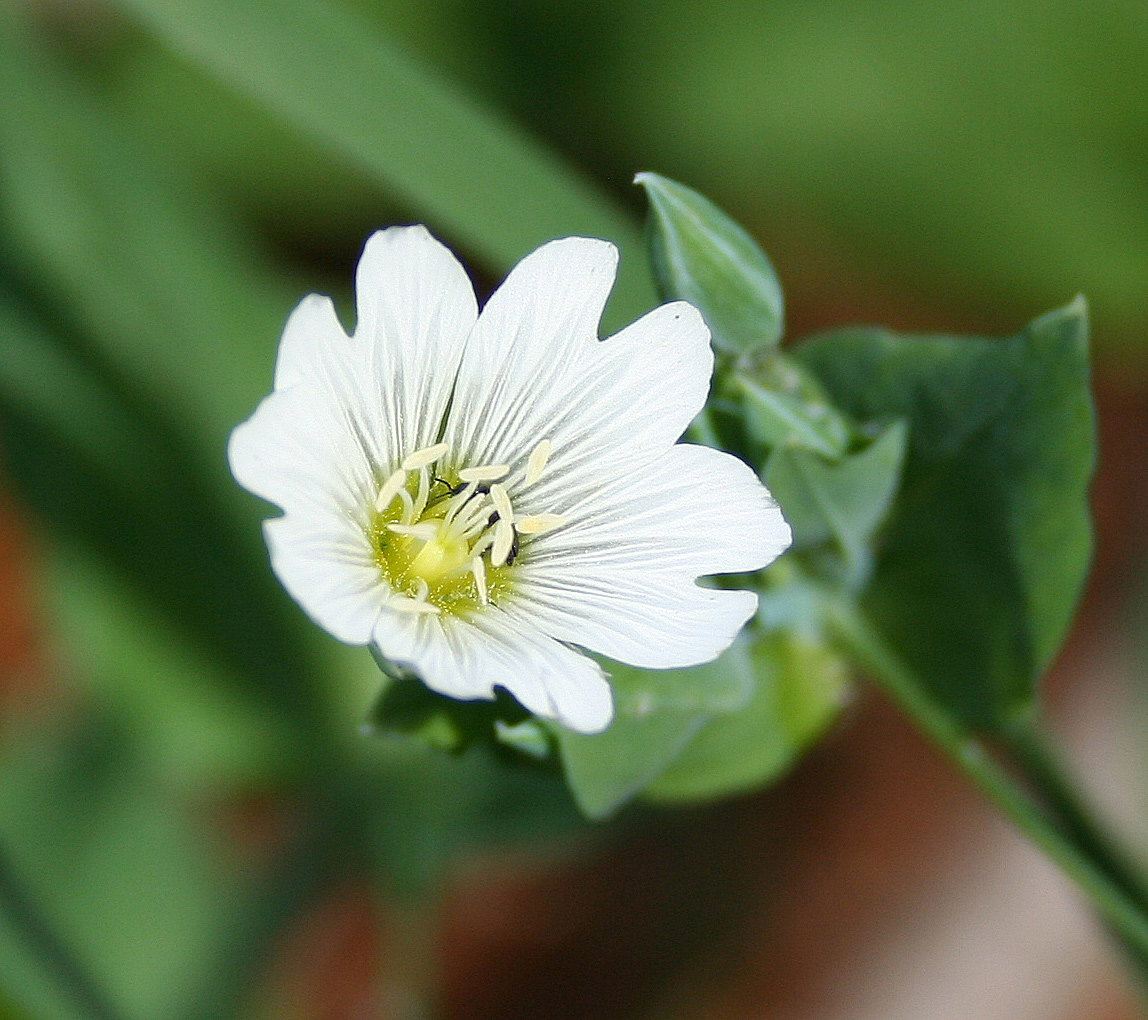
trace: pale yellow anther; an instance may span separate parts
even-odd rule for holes
[[[544,439],[534,448],[528,460],[525,477],[525,485],[532,485],[540,478],[550,456],[551,450],[551,444],[548,439]]]
[[[495,481],[505,476],[510,470],[509,465],[498,464],[496,465],[485,465],[461,469],[458,473],[459,479],[464,482],[486,482]]]
[[[447,443],[439,443],[432,446],[418,450],[408,456],[403,460],[401,465],[404,470],[411,471],[428,466],[443,456],[449,448]]]
[[[499,567],[505,564],[513,543],[514,535],[514,529],[508,521],[500,518],[495,527],[495,534],[490,557],[492,567]]]
[[[501,519],[513,524],[514,518],[513,511],[509,496],[504,486],[498,483],[491,485],[489,495]]]
[[[441,613],[441,608],[426,601],[413,599],[399,595],[392,595],[387,603],[389,607],[398,611],[413,614],[426,614],[437,615]]]
[[[488,593],[486,579],[485,567],[483,561],[480,556],[475,556],[471,561],[471,570],[473,574],[480,602],[484,605],[488,604]]]
[[[392,532],[426,541],[430,541],[436,538],[438,534],[438,524],[433,522],[424,522],[414,525],[406,525],[398,523],[387,523],[387,530]]]
[[[406,472],[400,468],[392,474],[384,483],[379,492],[375,502],[375,509],[381,513],[385,511],[406,482]]]
[[[523,517],[517,520],[515,526],[521,534],[543,534],[562,526],[566,523],[566,519],[557,514],[544,513]]]

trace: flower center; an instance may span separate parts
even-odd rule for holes
[[[507,463],[432,470],[450,451],[445,442],[413,452],[383,483],[376,498],[370,538],[382,576],[393,592],[388,604],[401,611],[437,615],[443,612],[461,613],[492,603],[510,591],[512,568],[523,550],[523,537],[541,534],[563,525],[566,520],[556,514],[516,515],[511,496],[534,484],[543,473],[550,455],[550,442],[544,439],[536,446],[522,469],[514,473]]]

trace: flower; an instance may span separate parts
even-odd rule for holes
[[[790,530],[754,472],[732,455],[676,441],[705,403],[713,364],[707,329],[695,308],[681,301],[661,306],[606,341],[598,340],[598,321],[616,275],[617,250],[605,241],[572,237],[547,243],[519,263],[479,313],[472,286],[458,260],[421,226],[384,229],[370,237],[356,272],[357,326],[348,338],[328,298],[311,294],[290,315],[279,347],[273,391],[231,435],[231,472],[244,487],[283,509],[263,526],[274,570],[288,591],[315,622],[345,643],[374,645],[383,657],[417,674],[431,689],[459,699],[491,698],[502,685],[530,711],[582,732],[601,731],[613,716],[608,678],[578,646],[645,669],[683,667],[710,661],[724,650],[757,607],[754,592],[700,586],[700,575],[758,570],[789,545]]]

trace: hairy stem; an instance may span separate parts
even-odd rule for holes
[[[1091,841],[1081,841],[1061,817],[1042,806],[993,758],[986,746],[925,694],[922,685],[886,644],[855,611],[839,604],[832,609],[828,621],[840,643],[938,748],[944,752],[985,795],[1087,894],[1097,910],[1119,937],[1142,970],[1148,970],[1148,918],[1137,896],[1131,895],[1124,882],[1113,877],[1106,865],[1093,856]],[[1086,831],[1096,831],[1090,820]]]

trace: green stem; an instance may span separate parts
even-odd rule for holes
[[[0,847],[0,911],[19,935],[27,948],[79,1009],[82,1015],[93,1020],[121,1020],[121,1016],[108,999],[100,986],[49,924],[31,892],[19,877],[4,851]]]
[[[1026,720],[1007,731],[1005,740],[1019,767],[1034,788],[1038,789],[1066,832],[1080,848],[1091,857],[1143,912],[1148,912],[1148,888],[1139,872],[1130,862],[1123,849],[1114,845],[1110,837],[1102,831],[1084,804],[1081,795],[1056,758],[1041,732]]]
[[[830,611],[828,622],[842,645],[929,738],[973,781],[978,788],[1089,896],[1096,908],[1143,965],[1148,961],[1148,921],[1136,900],[1117,882],[1042,809],[991,756],[986,747],[924,693],[919,681],[855,611],[839,604]]]

